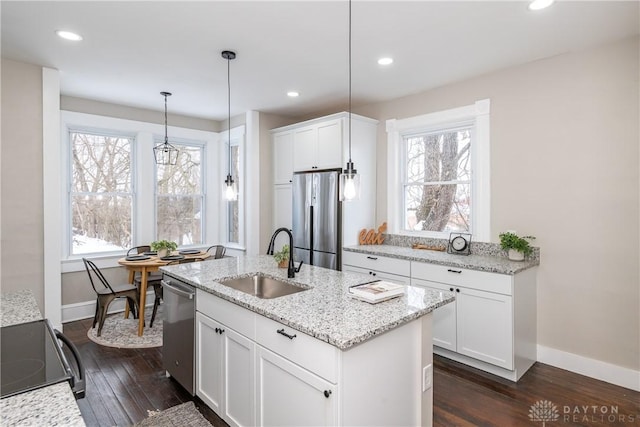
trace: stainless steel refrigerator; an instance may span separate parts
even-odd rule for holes
[[[339,199],[339,177],[340,169],[314,172],[298,172],[293,175],[292,199],[293,205],[292,228],[294,247],[294,258],[295,262],[303,261],[307,264],[338,270],[341,264],[341,248],[342,244],[341,227],[341,205]]]

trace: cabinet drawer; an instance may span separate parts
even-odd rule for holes
[[[249,310],[204,291],[197,289],[196,302],[196,309],[205,315],[231,328],[245,336],[255,341],[255,319],[257,315]]]
[[[461,286],[478,290],[503,294],[508,295],[512,295],[512,276],[508,275],[444,266],[418,262],[413,261],[411,266],[412,278],[449,284],[455,286]]]
[[[399,275],[409,277],[411,269],[411,261],[382,256],[343,251],[343,264],[348,265]]]
[[[335,384],[337,382],[338,372],[339,350],[334,346],[262,316],[256,315],[256,340],[259,344]],[[292,339],[283,334],[291,335]]]
[[[410,278],[405,276],[376,271],[347,265],[343,267],[343,272],[353,272],[362,274],[367,275],[373,280],[377,279],[405,285],[410,285]]]

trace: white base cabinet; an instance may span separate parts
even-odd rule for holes
[[[196,386],[196,394],[231,426],[250,426],[254,424],[253,416],[254,406],[253,395],[255,375],[254,370],[254,362],[255,344],[250,340],[224,325],[217,322],[201,313],[196,313],[196,345],[197,349]]]
[[[514,381],[518,380],[537,360],[536,303],[536,269],[532,268],[513,275],[502,274],[450,267],[422,262],[344,251],[343,256],[343,270],[369,274],[373,277],[426,288],[437,291],[455,292],[456,301],[436,309],[433,313],[432,335],[435,353]]]
[[[198,396],[230,425],[285,426],[363,426],[432,425],[432,386],[422,380],[432,375],[431,313],[343,351],[326,343],[203,291],[197,290],[196,388]]]
[[[257,425],[264,426],[332,426],[337,425],[337,403],[339,398],[336,385],[332,384],[309,371],[266,349],[259,347],[257,354],[258,371],[256,399],[257,405]]]

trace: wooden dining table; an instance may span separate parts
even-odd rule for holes
[[[138,336],[142,336],[144,327],[144,314],[149,273],[154,272],[159,270],[159,268],[175,261],[182,262],[188,262],[194,260],[202,260],[207,258],[212,255],[205,251],[201,251],[197,253],[181,254],[177,250],[170,255],[175,256],[180,255],[184,257],[179,259],[167,259],[166,257],[162,259],[154,255],[149,255],[150,258],[136,261],[128,260],[126,256],[118,260],[118,263],[126,268],[129,273],[128,279],[129,283],[134,284],[135,273],[139,271],[141,275],[140,288],[139,313]],[[128,306],[126,306],[125,317],[128,316]]]

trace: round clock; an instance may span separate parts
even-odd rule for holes
[[[462,255],[470,255],[470,250],[471,234],[467,233],[450,233],[449,239],[449,243],[447,248],[447,252],[451,254]]]
[[[451,244],[452,248],[456,251],[462,251],[466,248],[468,243],[466,239],[462,236],[458,236],[454,238],[453,238],[451,242]]]

